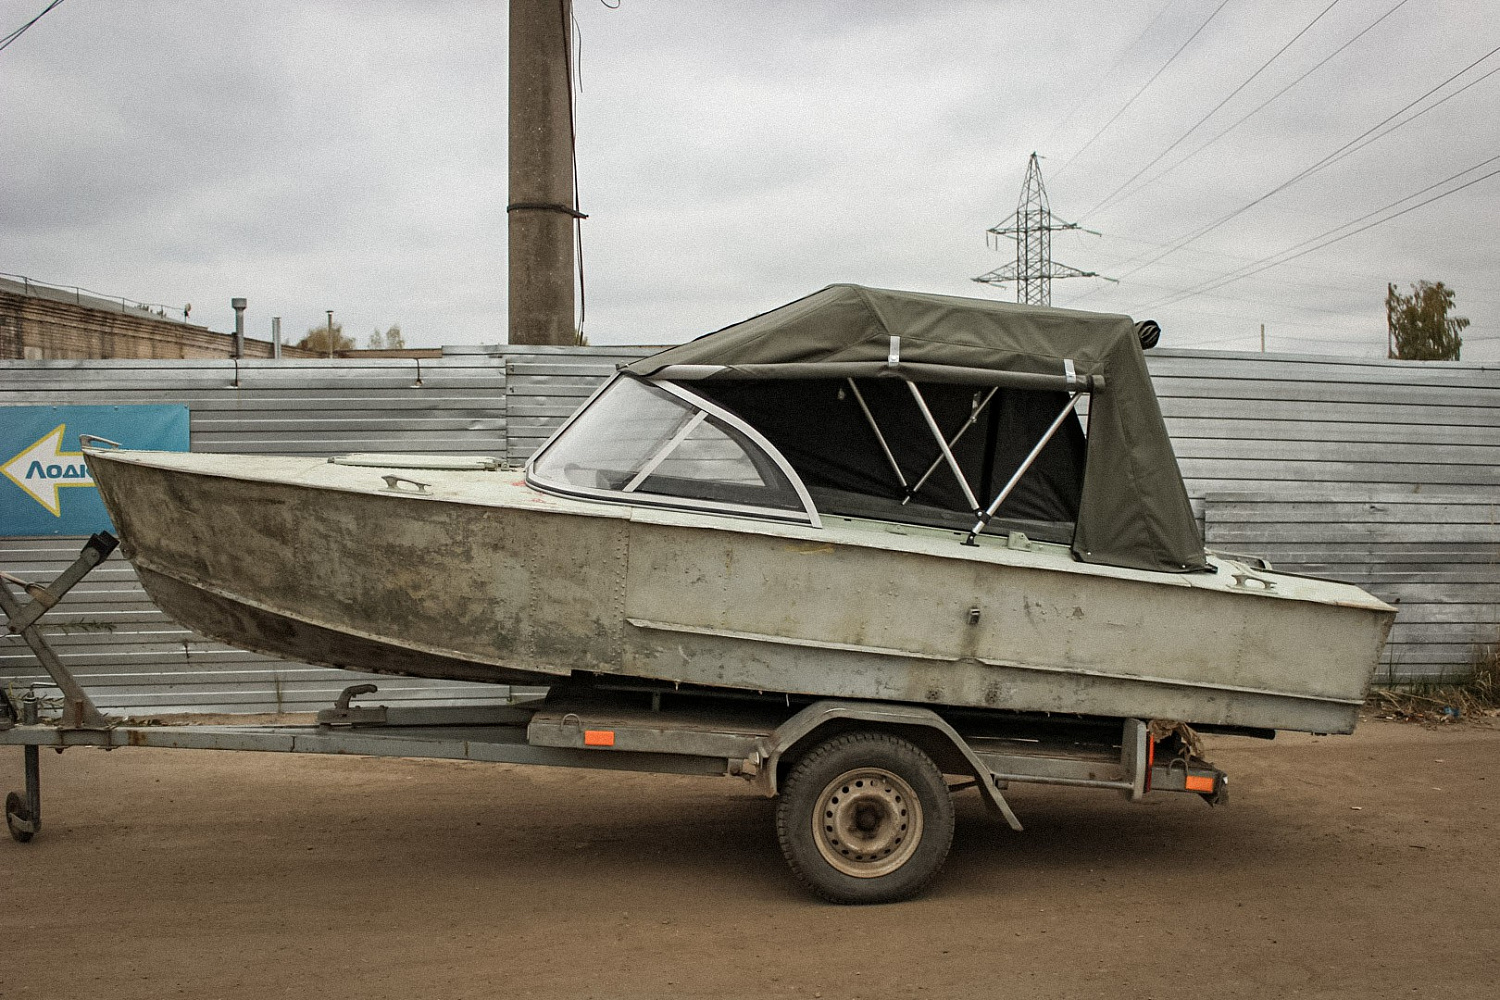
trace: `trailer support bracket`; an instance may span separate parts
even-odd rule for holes
[[[98,532],[91,537],[73,563],[48,585],[26,584],[24,589],[30,599],[23,604],[10,592],[9,577],[0,581],[0,610],[6,615],[8,632],[20,635],[62,693],[64,702],[61,728],[106,730],[113,724],[102,715],[71,673],[52,650],[37,625],[37,621],[94,568],[104,561],[118,545],[118,540],[108,532]]]

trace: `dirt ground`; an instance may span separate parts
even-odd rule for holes
[[[40,997],[720,997],[1500,997],[1500,725],[1490,721],[1438,728],[1369,721],[1353,737],[1214,738],[1209,755],[1231,774],[1231,804],[1211,810],[1195,796],[1165,795],[1138,805],[1106,792],[1014,787],[1010,798],[1028,829],[1017,835],[990,820],[972,790],[961,797],[955,846],[939,883],[915,901],[883,907],[838,907],[817,902],[792,882],[776,846],[771,803],[751,796],[736,780],[626,775],[480,764],[169,750],[43,752],[44,830],[31,845],[0,842],[0,997]],[[0,750],[0,789],[20,786],[21,750]]]

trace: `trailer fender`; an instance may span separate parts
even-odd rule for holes
[[[820,700],[806,707],[784,722],[762,742],[756,760],[744,761],[743,773],[752,774],[760,790],[770,798],[778,794],[779,766],[782,760],[799,746],[821,740],[829,727],[851,728],[848,723],[870,723],[872,728],[900,732],[946,752],[940,754],[974,777],[988,808],[1003,818],[1013,830],[1022,831],[1022,825],[998,788],[991,774],[956,730],[931,709],[887,703]]]

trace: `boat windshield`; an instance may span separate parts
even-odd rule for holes
[[[542,448],[528,466],[527,482],[549,492],[634,503],[713,510],[818,524],[818,517],[806,490],[787,462],[763,436],[727,411],[678,387],[651,384],[631,374],[616,377]]]

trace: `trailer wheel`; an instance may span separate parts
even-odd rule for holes
[[[826,741],[801,757],[784,780],[777,809],[777,831],[784,855],[797,878],[823,898],[838,903],[883,903],[906,899],[924,889],[938,873],[951,847],[955,810],[942,773],[924,752],[905,739],[883,732],[851,732]]]
[[[11,836],[16,842],[24,844],[31,841],[36,830],[29,812],[22,800],[21,796],[14,792],[7,794],[5,802],[5,820]]]

